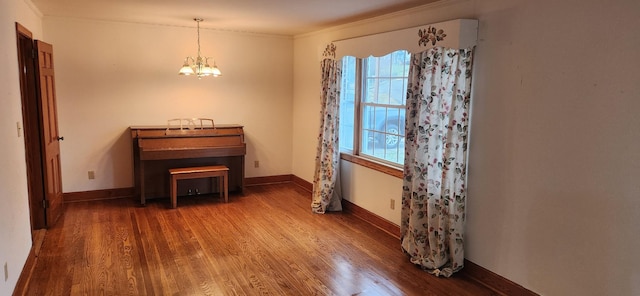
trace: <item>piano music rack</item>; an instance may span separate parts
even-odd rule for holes
[[[169,119],[167,122],[167,128],[164,135],[189,134],[203,134],[214,133],[215,129],[214,120],[209,118],[178,118],[174,119]]]

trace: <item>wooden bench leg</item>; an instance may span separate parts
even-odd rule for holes
[[[224,198],[225,203],[228,202],[228,174],[224,174],[213,178],[217,178],[218,183],[219,197],[221,198],[225,197]]]
[[[174,209],[177,207],[177,179],[176,177],[172,175],[170,185],[171,195],[170,195],[172,206]]]
[[[225,171],[225,173],[222,178],[223,180],[223,188],[222,186],[224,193],[224,199],[226,204],[228,201],[228,175]]]

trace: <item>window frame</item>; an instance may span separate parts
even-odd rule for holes
[[[353,117],[354,118],[353,127],[353,145],[352,149],[348,149],[340,147],[341,151],[340,156],[341,159],[353,163],[399,178],[403,178],[403,164],[387,160],[371,155],[363,153],[362,147],[363,143],[362,137],[363,133],[364,123],[362,122],[365,105],[379,105],[393,108],[399,106],[390,104],[368,103],[363,102],[363,98],[365,97],[366,87],[363,83],[365,78],[365,70],[366,62],[364,58],[355,57],[355,81]],[[406,108],[406,98],[403,100],[405,104],[400,108]],[[399,153],[405,153],[397,148]],[[390,75],[389,80],[394,78]],[[392,54],[396,51],[389,53]]]

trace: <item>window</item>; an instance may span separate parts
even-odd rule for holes
[[[406,95],[410,56],[407,51],[400,50],[381,57],[370,57],[363,60],[348,56],[343,58],[341,87],[340,118],[340,148],[344,151],[349,151],[353,154],[394,165],[402,165],[404,161],[404,135]]]

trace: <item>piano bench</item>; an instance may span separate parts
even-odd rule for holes
[[[220,191],[220,197],[224,196],[225,202],[228,202],[228,174],[229,168],[222,165],[215,166],[211,166],[193,167],[169,169],[170,179],[170,189],[172,208],[177,208],[177,181],[184,179],[211,178],[218,178],[218,184]]]

